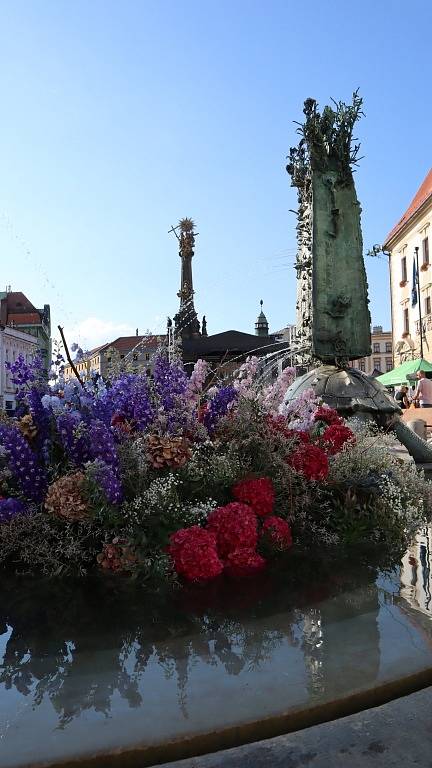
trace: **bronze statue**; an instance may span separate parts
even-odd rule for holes
[[[296,267],[298,279],[297,302],[297,338],[304,356],[330,363],[343,363],[371,354],[370,315],[368,308],[367,282],[363,259],[360,220],[360,206],[356,195],[352,169],[358,159],[359,145],[351,146],[354,125],[362,113],[362,99],[355,91],[352,104],[348,106],[340,102],[331,107],[327,106],[320,115],[315,99],[306,99],[304,106],[305,121],[298,129],[301,139],[297,147],[291,148],[287,170],[298,191],[299,206],[297,230],[298,250]]]

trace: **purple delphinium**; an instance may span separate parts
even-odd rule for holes
[[[204,423],[209,433],[213,432],[219,420],[224,416],[225,416],[231,403],[238,397],[238,391],[232,386],[227,386],[218,390],[214,396],[208,403],[207,409],[204,415]]]
[[[75,411],[65,411],[58,416],[56,422],[59,435],[62,446],[70,462],[79,468],[91,459],[90,439],[86,424],[83,422],[79,413]]]
[[[101,420],[92,420],[89,427],[90,447],[91,454],[93,459],[99,459],[107,465],[115,468],[118,464],[118,457],[115,445],[113,433]]]
[[[34,447],[41,455],[45,461],[49,459],[49,448],[51,437],[51,424],[49,412],[43,407],[42,400],[43,393],[37,387],[31,387],[25,398],[29,412],[32,416],[33,422],[37,428],[37,433],[34,440]]]
[[[17,515],[25,514],[29,511],[21,500],[14,498],[5,498],[0,500],[0,523],[7,523],[11,521]]]
[[[115,469],[99,459],[87,464],[87,471],[94,482],[99,485],[108,502],[112,504],[119,504],[123,499],[123,495],[121,482]]]
[[[181,365],[177,362],[170,363],[165,356],[161,354],[157,357],[154,368],[154,391],[157,407],[159,425],[169,434],[181,433],[190,426],[190,422],[192,418],[191,402],[188,396],[189,392],[189,380]]]
[[[7,454],[7,465],[18,484],[23,495],[30,500],[37,502],[43,501],[47,486],[47,479],[44,471],[39,464],[37,455],[33,452],[28,443],[16,426],[0,425],[0,444],[5,450]]]
[[[114,381],[112,385],[107,391],[105,397],[105,403],[110,406],[111,414],[111,419],[115,416],[119,416],[130,422],[140,431],[144,431],[147,426],[152,422],[154,415],[150,399],[150,393],[146,377],[142,375],[128,374],[123,374]]]
[[[43,380],[45,377],[45,370],[43,358],[40,354],[36,354],[28,364],[23,355],[19,355],[14,362],[6,362],[5,367],[9,372],[12,383],[17,387],[18,391],[35,382]]]
[[[176,362],[170,363],[165,355],[161,355],[156,358],[153,375],[155,392],[161,405],[165,411],[170,411],[176,406],[178,397],[185,394],[188,388],[188,378],[181,365]]]

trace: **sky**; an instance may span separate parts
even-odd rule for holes
[[[295,221],[296,195],[285,169],[287,153],[298,140],[294,120],[301,120],[304,98],[313,97],[323,106],[333,99],[348,101],[359,86],[366,112],[357,129],[363,156],[356,175],[365,250],[382,241],[407,207],[431,165],[430,132],[432,117],[430,52],[427,37],[432,21],[430,1],[370,0],[310,0],[306,3],[287,0],[35,0],[0,0],[0,217],[1,289],[22,290],[36,306],[51,305],[53,327],[64,325],[68,339],[88,348],[128,333],[165,330],[166,317],[177,312],[180,268],[176,239],[167,231],[184,216],[193,217],[199,231],[193,265],[196,309],[206,315],[209,334],[232,328],[252,333],[261,298],[272,331],[295,320]],[[366,258],[373,324],[390,325],[388,270],[386,260]]]

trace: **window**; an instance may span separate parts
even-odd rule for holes
[[[125,355],[123,354],[121,354],[120,357],[120,359],[124,359]]]
[[[431,300],[430,296],[427,296],[425,299],[424,305],[425,309],[425,315],[430,315],[431,313]]]
[[[429,250],[428,237],[425,237],[422,241],[422,249],[423,261],[423,265],[428,265],[429,263]]]
[[[374,370],[381,371],[381,359],[379,358],[374,358],[373,360],[373,364]]]
[[[386,358],[385,362],[386,368],[386,372],[388,372],[392,370],[393,366],[392,358]]]
[[[145,360],[148,361],[150,360],[150,355],[151,354],[147,353],[145,355]]]
[[[404,334],[409,335],[409,311],[406,307],[403,311],[403,322]]]
[[[138,361],[138,354],[134,353],[133,356],[133,360],[134,362]]]
[[[380,353],[380,343],[374,342],[373,345],[373,352],[376,353]]]
[[[365,372],[365,360],[363,359],[362,358],[359,362],[359,369],[361,372]]]
[[[151,369],[149,368],[147,369],[146,370],[146,375],[149,376],[151,375]]]
[[[392,351],[392,342],[386,342],[385,345],[385,352],[387,353],[391,353]]]
[[[404,255],[401,260],[401,282],[406,283],[407,281],[407,263],[406,258]]]
[[[107,362],[110,363],[111,363],[111,357],[107,357]]]

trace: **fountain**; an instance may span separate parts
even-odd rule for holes
[[[361,208],[357,199],[352,169],[358,162],[360,144],[353,144],[353,129],[362,112],[362,100],[356,91],[351,106],[340,102],[331,107],[326,105],[321,115],[314,99],[306,99],[304,106],[305,123],[298,128],[301,138],[298,147],[291,148],[287,170],[298,192],[297,257],[297,340],[304,349],[300,356],[300,363],[309,366],[321,363],[293,383],[286,393],[285,401],[290,402],[310,387],[328,404],[344,416],[375,420],[380,426],[393,431],[419,465],[432,463],[432,448],[407,427],[399,417],[401,411],[382,385],[348,364],[371,353],[370,314],[360,221]]]
[[[277,409],[252,398],[248,370],[238,382],[247,416],[236,425],[236,409],[230,410],[216,439],[211,418],[206,433],[197,404],[206,399],[195,374],[194,391],[183,370],[160,358],[152,391],[146,379],[123,377],[118,387],[74,391],[62,410],[62,399],[30,388],[31,406],[49,402],[11,427],[0,425],[5,456],[16,439],[20,458],[8,471],[38,506],[30,514],[16,495],[5,500],[1,530],[6,563],[20,569],[20,576],[3,569],[0,614],[0,763],[3,768],[53,766],[148,766],[285,733],[384,702],[432,683],[432,655],[430,526],[423,525],[405,553],[403,538],[420,505],[416,488],[427,489],[414,467],[394,460],[382,469],[382,447],[361,444],[344,424],[332,423],[350,442],[341,460],[357,449],[378,463],[357,478],[342,476],[306,476],[291,460],[306,453],[326,461],[311,468],[319,470],[337,464],[337,451],[322,449],[330,425],[321,419],[338,415],[316,406],[307,431],[281,419]],[[358,206],[351,171],[358,149],[351,152],[352,129],[362,107],[356,94],[352,105],[318,113],[315,102],[308,100],[300,147],[291,152],[289,170],[299,190],[298,320],[302,363],[321,361],[322,365],[295,382],[285,395],[288,402],[309,386],[345,415],[368,415],[400,432],[397,408],[384,391],[347,364],[369,351],[369,318]],[[198,333],[190,269],[193,241],[192,221],[183,219],[182,243],[187,255],[177,328],[186,336]],[[166,567],[168,541],[172,576],[180,546],[192,532],[204,550],[191,550],[181,565],[202,565],[204,576],[179,569],[176,588],[160,580],[152,593],[149,586],[153,568]],[[37,440],[46,448],[53,442],[66,470],[45,478]],[[356,549],[334,545],[331,511],[343,541],[345,514],[353,516]],[[221,539],[210,530],[211,513],[225,514],[230,506],[234,525]],[[390,487],[382,527],[389,536],[365,545],[375,532],[373,513]],[[174,416],[196,433],[195,453],[177,432],[168,432]],[[104,458],[112,461],[105,490],[98,480]],[[421,442],[409,445],[418,459],[430,450]],[[280,349],[271,343],[267,367],[279,360]],[[93,569],[84,577],[76,577],[70,565]],[[242,504],[227,499],[241,499],[247,485],[256,489]],[[272,534],[285,524],[285,547]],[[221,386],[215,393],[232,396],[233,386]],[[269,568],[257,548],[269,547]],[[27,458],[34,480],[20,470]],[[234,535],[243,514],[244,528],[238,541]],[[94,495],[85,496],[85,471]],[[209,562],[220,568],[210,576],[205,570]],[[292,538],[287,519],[292,523],[296,546],[290,549]],[[270,543],[278,554],[270,567]],[[119,430],[119,443],[114,443],[112,426]],[[76,430],[80,409],[87,415]],[[123,488],[127,498],[123,506],[118,497]],[[372,509],[364,500],[370,492],[373,498]],[[70,402],[76,410],[71,424]],[[121,473],[117,444],[122,450]],[[392,524],[396,534],[389,544]]]

